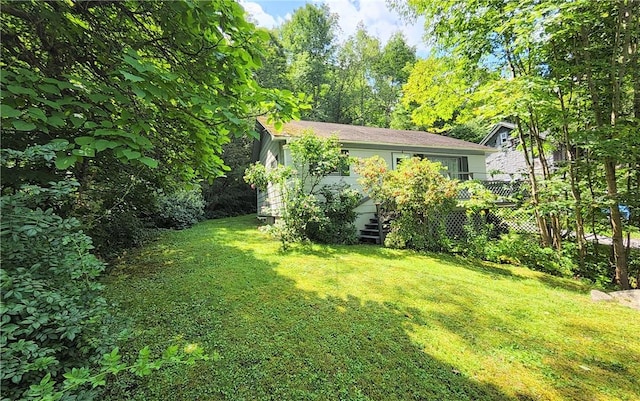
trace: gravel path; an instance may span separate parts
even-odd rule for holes
[[[598,235],[597,239],[599,243],[608,245],[612,245],[612,239],[609,237]],[[640,249],[640,239],[631,238],[630,241],[630,248]],[[588,234],[584,237],[586,237],[587,241],[592,241],[593,243],[596,239],[596,236],[593,234]],[[627,241],[625,236],[623,240],[625,247],[627,246]]]

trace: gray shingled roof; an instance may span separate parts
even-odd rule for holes
[[[383,128],[358,126],[341,124],[306,121],[290,121],[278,132],[272,124],[267,124],[266,119],[261,117],[257,120],[272,136],[285,138],[299,136],[306,130],[311,130],[320,137],[328,137],[332,135],[337,135],[341,143],[363,144],[402,145],[416,147],[424,147],[448,149],[461,149],[487,152],[492,152],[496,150],[489,147],[453,138],[421,131],[398,130]]]

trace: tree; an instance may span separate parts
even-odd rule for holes
[[[340,56],[340,74],[334,74],[332,82],[333,87],[339,86],[345,95],[347,100],[342,102],[341,107],[343,111],[348,117],[346,122],[357,125],[365,125],[375,120],[371,113],[378,114],[380,109],[376,106],[377,100],[373,90],[372,82],[375,82],[374,68],[380,57],[380,44],[378,40],[368,34],[363,24],[360,23],[355,34],[348,39],[341,49]]]
[[[110,3],[22,2],[3,5],[3,82],[9,94],[3,99],[4,145],[19,146],[32,140],[41,142],[53,139],[69,141],[69,154],[59,154],[58,167],[65,168],[93,159],[97,153],[110,153],[123,162],[137,162],[153,167],[157,163],[149,156],[155,156],[184,174],[199,174],[210,178],[223,171],[220,149],[230,134],[250,130],[242,117],[276,110],[274,103],[291,115],[294,110],[284,94],[259,88],[252,77],[252,71],[259,66],[261,53],[267,34],[245,21],[242,7],[232,2],[224,0],[212,2],[116,2]],[[173,150],[159,154],[165,144],[171,144]]]
[[[261,191],[266,191],[268,186],[275,186],[284,200],[280,219],[269,230],[281,241],[284,250],[292,243],[309,240],[325,243],[354,243],[356,239],[356,230],[354,224],[357,215],[354,210],[360,200],[360,193],[346,185],[320,185],[324,178],[337,171],[343,171],[349,168],[350,158],[341,152],[337,137],[322,139],[314,135],[312,131],[307,131],[289,145],[294,167],[279,166],[274,169],[267,170],[265,166],[258,162],[250,166],[246,171],[244,177],[245,181]]]
[[[471,121],[464,124],[460,124],[453,127],[445,134],[447,136],[467,141],[474,143],[480,143],[485,136],[487,131],[488,131],[487,127],[482,125],[476,121]]]
[[[285,50],[277,35],[277,32],[269,32],[269,41],[265,51],[262,57],[261,67],[256,71],[256,78],[259,84],[265,88],[284,89],[293,89],[293,85],[289,79],[287,57]]]
[[[390,127],[394,111],[401,107],[399,100],[402,94],[402,87],[407,81],[409,77],[409,71],[416,61],[416,48],[410,46],[406,43],[406,39],[402,33],[396,32],[390,38],[383,48],[377,62],[374,66],[374,77],[373,86],[374,98],[377,102],[377,117],[373,125],[384,127]]]
[[[411,117],[415,124],[427,126],[431,131],[441,131],[448,126],[440,127],[442,121],[449,122],[454,120],[470,100],[470,91],[473,84],[470,80],[470,75],[464,72],[464,64],[452,58],[436,57],[431,57],[417,61],[411,70],[407,83],[403,87],[403,95],[402,100],[404,107],[412,110]]]
[[[326,95],[330,66],[335,53],[335,31],[337,27],[337,15],[331,14],[327,4],[319,6],[308,4],[295,11],[291,19],[285,22],[279,31],[281,38],[281,42],[285,50],[289,67],[289,79],[292,83],[295,91],[304,92],[311,96],[312,107],[305,116],[314,120],[323,119],[324,97]]]
[[[142,350],[135,366],[123,364],[116,349],[98,361],[103,347],[111,345],[102,329],[102,317],[108,308],[100,294],[98,276],[105,267],[93,254],[91,239],[81,229],[90,226],[92,234],[117,212],[125,223],[141,218],[141,209],[150,213],[158,189],[182,188],[199,178],[214,178],[226,170],[219,153],[231,135],[244,135],[252,130],[254,115],[272,112],[276,121],[297,116],[297,100],[288,92],[261,88],[254,78],[268,35],[245,20],[242,8],[232,0],[211,1],[149,2],[145,1],[107,2],[41,1],[3,2],[0,12],[1,23],[2,144],[1,157],[2,227],[2,268],[0,272],[2,300],[2,388],[10,399],[31,399],[92,398],[83,385],[102,386],[108,374],[124,370],[141,375],[161,366],[149,360],[149,350]],[[170,361],[176,356],[175,350],[165,354]]]
[[[23,183],[37,182],[44,183],[71,174],[80,184],[76,202],[68,212],[83,216],[85,225],[100,228],[112,216],[122,216],[116,223],[153,215],[154,190],[174,191],[196,179],[212,179],[227,170],[219,154],[232,135],[245,135],[253,130],[252,116],[272,112],[276,119],[297,116],[297,102],[290,92],[259,87],[253,73],[259,66],[268,35],[245,20],[243,9],[234,1],[152,2],[11,2],[2,6],[2,82],[3,88],[2,111],[3,148],[22,150],[30,144],[62,143],[66,146],[56,154],[56,169],[45,167],[34,170],[13,164],[10,174],[2,174],[3,190],[16,190]]]
[[[573,226],[577,232],[579,252],[583,260],[586,251],[584,237],[584,186],[589,186],[591,195],[598,191],[597,187],[604,188],[612,232],[616,282],[625,289],[629,287],[626,256],[622,239],[623,224],[619,209],[622,196],[620,182],[631,182],[623,167],[628,156],[637,161],[637,138],[638,70],[637,39],[640,35],[636,0],[621,0],[608,2],[568,1],[500,1],[486,0],[470,3],[457,3],[442,1],[408,0],[414,11],[427,17],[427,31],[437,44],[440,52],[464,60],[467,68],[490,67],[500,73],[487,83],[473,88],[475,101],[486,106],[476,108],[476,112],[498,118],[511,117],[517,124],[517,131],[529,168],[532,202],[536,215],[542,242],[560,249],[562,241],[562,224],[558,210],[545,209],[544,204],[561,201],[561,194],[545,190],[554,173],[545,162],[546,142],[555,141],[567,155],[570,191],[573,201]],[[601,180],[591,181],[597,177],[585,163],[599,163],[604,174]],[[532,162],[534,155],[542,162],[542,177],[536,175]]]

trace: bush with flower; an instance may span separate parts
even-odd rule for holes
[[[456,204],[457,190],[456,181],[442,175],[443,166],[437,162],[432,162],[427,159],[413,158],[403,160],[396,170],[389,170],[383,158],[376,156],[361,161],[355,170],[360,176],[359,182],[370,197],[380,204],[383,213],[394,216],[390,226],[390,231],[385,240],[385,246],[397,248],[408,248],[427,251],[446,251],[449,247],[449,242],[446,235],[445,224],[446,217]]]
[[[346,185],[320,186],[323,178],[336,171],[342,171],[349,166],[350,158],[342,153],[337,137],[322,139],[314,135],[312,131],[307,131],[289,145],[294,168],[279,166],[273,169],[267,169],[259,162],[252,165],[245,171],[244,181],[263,191],[270,185],[275,186],[285,200],[280,219],[275,225],[267,227],[267,231],[280,240],[285,250],[290,243],[308,240],[324,243],[352,243],[356,241],[356,230],[354,225],[356,214],[354,210],[360,199],[360,194]]]

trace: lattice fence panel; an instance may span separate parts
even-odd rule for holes
[[[494,225],[499,224],[504,225],[509,231],[519,233],[536,233],[538,230],[535,218],[532,214],[527,213],[512,206],[500,206],[490,211],[495,217],[496,221],[488,221]]]
[[[491,224],[493,227],[492,233],[496,234],[501,234],[509,232],[524,233],[537,233],[537,226],[534,217],[519,210],[512,205],[501,205],[485,212],[483,215],[475,215],[471,217],[475,220],[474,225],[478,226],[482,224]],[[461,238],[465,235],[464,228],[468,221],[469,217],[464,209],[456,209],[449,214],[446,219],[446,227],[447,235],[453,239]]]

